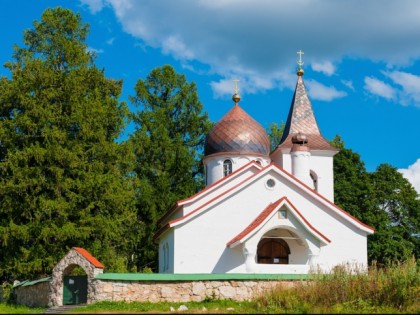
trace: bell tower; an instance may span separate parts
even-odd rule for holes
[[[271,160],[298,178],[305,178],[303,182],[334,203],[334,191],[333,156],[340,151],[330,145],[327,140],[323,137],[318,126],[303,80],[304,71],[302,57],[303,53],[300,49],[298,52],[299,58],[297,63],[298,68],[296,72],[298,78],[283,135],[276,149],[270,154]],[[296,141],[304,136],[305,140],[305,150],[296,151]],[[306,174],[302,174],[302,168],[305,169]],[[298,163],[298,151],[301,159]],[[296,173],[297,169],[300,172]]]

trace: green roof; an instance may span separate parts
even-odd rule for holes
[[[38,283],[50,281],[51,280],[51,276],[50,276],[48,277],[47,277],[35,280],[25,280],[21,282],[20,282],[13,286],[13,288],[21,286],[29,286],[34,285]]]
[[[233,280],[303,280],[308,279],[310,275],[304,274],[249,274],[237,273],[215,274],[171,274],[137,273],[103,273],[95,276],[95,279],[106,280],[135,281],[210,281]]]

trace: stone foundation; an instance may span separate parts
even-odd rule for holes
[[[251,300],[266,291],[272,289],[280,284],[290,286],[297,282],[293,281],[274,281],[270,280],[240,281],[235,280],[227,281],[190,281],[168,282],[150,282],[128,281],[121,282],[95,279],[93,283],[94,292],[92,302],[103,301],[122,301],[131,302],[135,301],[142,302],[187,302],[194,301],[198,302],[207,299],[229,299],[237,301]]]

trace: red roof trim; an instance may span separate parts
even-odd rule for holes
[[[312,188],[307,185],[303,182],[298,179],[290,173],[280,167],[276,164],[274,163],[270,163],[275,167],[279,169],[279,170],[287,175],[307,188],[320,198],[341,212],[346,215],[353,220],[357,222],[363,226],[373,231],[375,230],[374,228],[362,222],[332,202],[331,201],[320,194]]]
[[[105,268],[103,264],[99,262],[96,258],[89,253],[86,249],[77,247],[73,247],[73,249],[77,251],[80,254],[93,265],[97,268]]]
[[[229,179],[238,174],[242,171],[252,166],[256,166],[259,169],[261,169],[261,165],[260,165],[254,161],[251,161],[239,168],[230,174],[222,178],[210,185],[206,187],[202,190],[195,194],[190,197],[177,201],[166,213],[162,215],[162,217],[158,219],[158,225],[160,225],[166,218],[174,213],[180,206],[206,192],[218,185],[224,181]]]
[[[177,222],[183,220],[188,217],[195,213],[204,207],[221,197],[225,195],[231,191],[244,183],[255,176],[260,173],[258,172],[254,174],[253,174],[242,181],[216,196],[189,213],[182,217],[170,221],[161,228],[156,232],[153,238],[155,240],[167,229]],[[270,165],[265,166],[262,170],[269,167]],[[230,176],[235,173],[233,173],[225,177],[226,178]],[[253,163],[253,160],[252,162],[249,163]]]
[[[333,207],[356,222],[370,230],[374,231],[375,229],[362,222],[344,210],[339,207],[329,200],[301,181],[291,174],[273,162],[263,168],[258,172],[250,176],[236,185],[225,191],[215,197],[191,212],[184,216],[169,222],[164,226],[156,232],[153,238],[156,240],[166,229],[170,228],[173,224],[186,218],[190,216],[198,211],[215,200],[225,195],[229,192],[251,179],[262,172],[266,169],[272,166],[276,168],[281,172],[285,174],[291,178],[291,182],[295,184],[298,183],[300,184]],[[235,173],[233,173],[228,176],[230,176]],[[252,163],[253,161],[249,162]],[[257,163],[254,164],[258,165]]]
[[[265,219],[269,216],[275,211],[276,211],[281,204],[287,203],[305,223],[308,227],[312,230],[327,242],[329,243],[332,241],[324,235],[311,225],[307,219],[297,209],[288,199],[288,198],[284,196],[275,202],[268,205],[249,225],[240,233],[227,243],[229,247],[235,243],[241,240],[253,231],[263,223]]]

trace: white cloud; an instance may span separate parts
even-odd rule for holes
[[[88,47],[87,50],[89,52],[91,52],[95,54],[100,54],[104,52],[104,50],[102,49],[97,49],[90,47]]]
[[[350,80],[341,80],[341,83],[353,91],[355,91],[355,89],[353,85],[353,82]]]
[[[172,54],[176,59],[185,60],[190,60],[194,58],[194,54],[191,50],[186,47],[182,40],[174,36],[171,36],[163,40],[162,45],[162,49],[163,53],[168,54]]]
[[[368,91],[370,93],[387,99],[390,100],[394,99],[396,96],[396,91],[393,87],[386,83],[376,78],[372,77],[365,77],[364,82],[365,82],[364,89]]]
[[[420,56],[420,2],[413,0],[384,0],[380,1],[370,0],[363,1],[363,9],[358,1],[314,0],[259,0],[180,0],[174,1],[152,0],[80,0],[85,4],[89,5],[93,13],[105,6],[110,6],[114,11],[124,30],[149,46],[159,49],[181,60],[197,61],[224,79],[230,78],[234,75],[242,77],[246,81],[252,82],[251,75],[261,79],[260,89],[289,86],[284,80],[284,73],[292,73],[296,67],[297,56],[296,51],[301,49],[305,52],[304,59],[305,65],[313,64],[314,70],[323,72],[328,75],[332,74],[335,64],[345,57],[357,58],[361,57],[391,65],[400,64],[408,64]],[[318,63],[321,59],[329,62]]]
[[[314,80],[308,80],[307,79],[306,84],[308,88],[308,92],[311,98],[311,99],[318,100],[327,101],[331,101],[335,99],[343,97],[347,95],[347,93],[342,91],[339,91],[333,87],[329,87],[322,84]]]
[[[411,165],[406,169],[399,169],[398,171],[403,174],[403,175],[414,187],[419,194],[420,194],[420,157],[415,163]]]
[[[81,3],[88,6],[92,14],[94,14],[97,12],[101,11],[102,9],[105,5],[105,0],[80,0]]]
[[[113,37],[109,39],[105,42],[109,45],[112,45],[114,43],[115,39],[115,37]]]
[[[392,80],[397,85],[401,86],[402,90],[399,94],[400,98],[400,102],[404,105],[408,105],[413,104],[420,108],[420,76],[414,75],[410,73],[398,71],[391,72],[384,72],[384,74]]]
[[[327,75],[328,76],[332,76],[330,75],[334,74],[336,68],[335,67],[331,62],[327,61],[322,63],[315,62],[311,64],[312,69],[317,72],[321,72]]]

